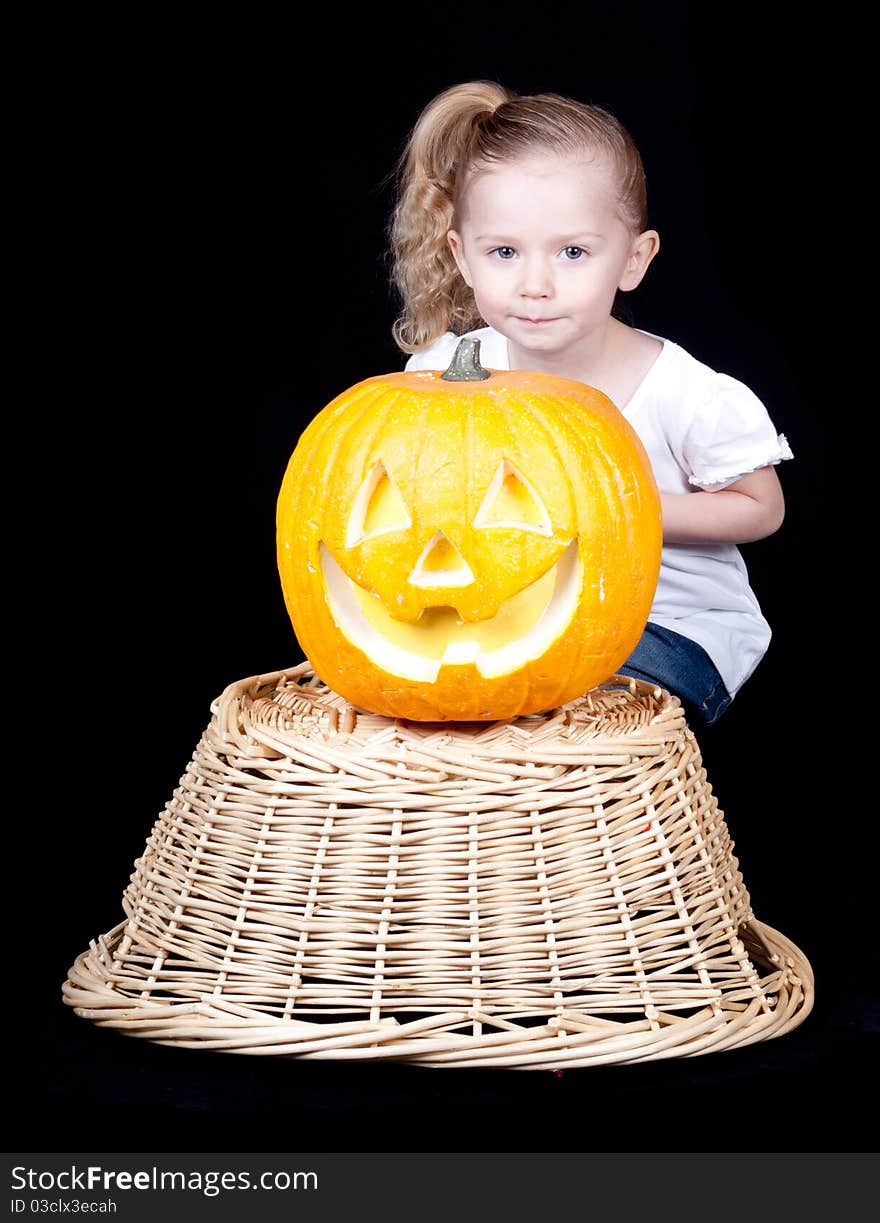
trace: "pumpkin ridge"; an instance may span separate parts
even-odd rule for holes
[[[382,393],[380,401],[371,400],[366,410],[347,423],[347,428],[341,445],[332,452],[330,463],[321,462],[321,470],[339,472],[340,466],[344,471],[348,466],[344,459],[349,452],[345,445],[346,440],[355,435],[354,447],[358,445],[357,433],[366,433],[366,439],[360,439],[364,450],[372,453],[374,457],[386,464],[387,457],[376,444],[376,439],[381,438],[392,425],[396,412],[402,401],[405,406],[410,400],[412,392],[406,385],[384,383],[381,389]],[[358,585],[381,599],[381,594],[375,587],[375,582],[365,580],[361,565],[354,571],[346,564],[343,569],[349,579],[356,570],[358,576]],[[416,508],[411,504],[406,507],[412,519]],[[358,469],[358,480],[365,474]],[[388,473],[393,479],[396,473]],[[350,513],[347,507],[344,513]],[[365,426],[364,417],[368,418]]]
[[[528,397],[518,392],[514,403],[511,396],[506,396],[503,401],[504,419],[509,436],[516,442],[518,431],[514,413],[521,415],[524,409],[531,414],[532,405]],[[535,419],[541,428],[545,440],[559,468],[564,470],[564,465],[555,439],[546,427],[545,423],[536,415]],[[536,571],[536,576],[541,576],[554,566],[559,558],[557,554],[549,557],[540,571]],[[566,490],[570,518],[572,509],[570,493]],[[512,445],[506,448],[508,453],[514,449]],[[555,529],[553,538],[557,539]]]
[[[353,400],[343,391],[321,412],[316,413],[303,430],[288,463],[282,482],[278,500],[280,506],[283,501],[283,495],[298,477],[300,472],[309,470],[324,439],[330,431],[337,427],[339,421],[361,397],[355,393]],[[291,516],[294,522],[298,518],[301,504],[308,492],[306,485],[302,484],[294,501],[295,512]],[[368,397],[371,388],[364,382],[362,393],[363,398]]]
[[[366,432],[364,450],[374,451],[376,437],[381,437],[389,426],[401,401],[407,403],[412,391],[406,386],[377,379],[378,395],[370,399],[363,411],[349,421],[340,446],[335,449],[329,463],[321,463],[321,471],[338,472],[340,468],[340,459],[365,440],[357,438],[359,433]],[[372,582],[364,587],[378,597],[379,593]],[[342,462],[341,466],[344,471],[349,464]],[[380,455],[380,460],[384,462],[385,458]],[[350,512],[346,505],[345,514]],[[358,472],[359,477],[364,473]]]
[[[613,414],[609,413],[604,404],[602,413],[593,418],[569,408],[582,406],[579,398],[574,395],[556,397],[544,392],[532,392],[530,403],[535,416],[545,428],[556,452],[560,453],[559,434],[564,440],[560,457],[570,495],[577,501],[574,490],[580,487],[582,498],[587,499],[587,484],[591,501],[599,494],[604,504],[604,513],[608,514],[619,500],[611,482],[609,470],[617,467],[623,456],[610,452],[606,443],[608,437],[629,439],[629,432],[632,428],[613,403]],[[603,463],[592,463],[589,471],[573,471],[565,455],[571,453],[572,443],[588,442],[591,453],[599,450]],[[633,640],[629,648],[622,632],[622,622],[617,622],[618,635],[608,642],[607,654],[623,654],[617,666],[621,665],[638,640]],[[595,656],[594,642],[586,629],[577,637],[577,667],[581,666],[586,658]],[[632,523],[627,520],[627,549],[620,551],[620,561],[637,554],[634,544]],[[609,566],[602,563],[601,572],[618,573],[621,565]],[[565,676],[561,676],[559,685],[555,691],[557,696],[564,691]],[[579,521],[583,516],[580,505],[575,504],[575,515]],[[560,397],[568,410],[563,413],[558,410]],[[616,413],[624,427],[617,429]],[[604,401],[608,398],[597,391]],[[584,582],[589,577],[585,571]]]
[[[332,470],[346,438],[363,419],[383,390],[380,379],[366,381],[355,389],[354,398],[349,399],[344,391],[338,398],[338,411],[332,411],[335,401],[331,402],[326,427],[316,432],[314,443],[302,454],[300,462],[294,467],[295,450],[285,476],[285,483],[289,474],[291,483],[299,485],[298,496],[292,498],[289,520],[294,535],[308,516],[308,501],[313,500],[310,482],[299,474],[315,469],[317,458],[329,434],[337,430],[330,451],[329,466],[321,470]],[[314,601],[309,587],[293,581],[289,585],[289,595],[285,590],[285,602],[293,620],[295,614],[290,611],[291,601],[301,600],[304,608],[310,608]],[[323,498],[313,512],[322,517],[327,505]],[[356,408],[360,408],[352,418],[344,419]],[[304,654],[309,657],[304,642],[300,640]],[[318,565],[317,555],[309,562]],[[320,413],[310,423],[314,424],[321,417]],[[282,483],[282,496],[285,487]]]
[[[560,469],[568,474],[568,467],[561,449],[555,429],[558,424],[567,422],[567,417],[561,417],[548,421],[546,412],[542,411],[540,406],[541,400],[536,396],[528,398],[528,406],[532,415],[541,428],[549,448],[553,454]],[[572,486],[570,482],[566,486],[566,494],[568,501],[569,517],[576,518],[576,509],[575,500],[572,493]]]
[[[526,396],[530,412],[541,429],[545,439],[560,468],[566,474],[565,489],[568,502],[568,514],[576,523],[580,517],[574,493],[575,482],[559,441],[558,430],[571,432],[568,415],[555,412],[549,421],[543,405],[544,396],[532,392]],[[556,684],[552,689],[553,698],[551,704],[556,705],[567,684],[568,676],[564,674],[558,674]],[[581,667],[584,651],[584,636],[580,633],[577,657],[577,667]],[[585,573],[582,580],[586,580]]]
[[[472,411],[466,415],[464,447],[468,472],[474,472],[475,431]],[[469,523],[474,523],[478,507],[475,503],[480,493],[473,486],[473,481],[469,481],[467,488],[466,516]]]
[[[396,386],[390,392],[386,392],[387,401],[382,404],[382,413],[373,426],[373,435],[384,434],[393,419],[395,412],[401,401],[408,398],[407,388],[402,386]],[[414,512],[414,506],[408,505],[406,510],[412,520]],[[385,462],[384,456],[380,461]],[[371,591],[378,595],[376,590]]]
[[[325,409],[316,413],[303,430],[289,462],[290,467],[296,458],[300,467],[306,467],[326,434],[336,427],[340,418],[348,414],[361,400],[369,397],[371,392],[377,389],[372,380],[366,380],[350,392],[340,392]]]

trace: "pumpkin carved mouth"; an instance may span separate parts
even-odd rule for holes
[[[435,682],[442,666],[472,664],[485,679],[503,676],[546,654],[554,640],[567,629],[577,608],[582,584],[582,569],[576,537],[546,573],[503,603],[495,615],[482,621],[465,622],[452,606],[426,607],[415,624],[395,619],[382,604],[382,600],[350,579],[322,541],[319,548],[327,601],[333,619],[345,636],[386,672],[413,681]]]

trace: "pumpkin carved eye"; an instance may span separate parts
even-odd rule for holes
[[[509,460],[503,459],[497,468],[485,497],[474,519],[474,526],[479,528],[492,527],[515,527],[549,536],[553,533],[549,514],[539,495],[523,474]]]
[[[400,494],[383,463],[379,462],[368,473],[355,497],[347,528],[346,547],[352,547],[372,537],[393,531],[409,528],[412,523]]]

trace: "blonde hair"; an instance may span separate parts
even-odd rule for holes
[[[480,80],[454,86],[437,95],[421,113],[397,166],[397,199],[389,227],[392,280],[402,300],[402,310],[391,331],[400,350],[410,354],[433,342],[446,331],[465,332],[483,325],[471,290],[459,272],[446,238],[449,229],[454,228],[460,202],[471,172],[485,164],[510,161],[537,150],[567,155],[590,150],[606,155],[617,180],[619,215],[636,234],[647,229],[647,202],[644,170],[638,149],[623,125],[605,109],[551,93],[522,96],[492,81]]]

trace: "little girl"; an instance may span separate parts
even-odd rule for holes
[[[611,315],[617,291],[635,290],[659,248],[658,232],[647,228],[646,191],[642,160],[627,130],[608,112],[555,94],[520,96],[490,81],[476,81],[449,88],[428,104],[413,130],[399,166],[399,193],[390,228],[394,280],[404,303],[393,337],[409,358],[405,369],[446,369],[462,333],[481,339],[480,361],[486,368],[543,370],[592,385],[607,394],[638,433],[649,455],[662,501],[664,547],[658,587],[644,635],[620,672],[657,683],[678,695],[689,717],[709,726],[719,718],[761,659],[771,639],[736,544],[765,538],[781,526],[785,503],[774,465],[793,456],[783,435],[778,435],[762,403],[744,384],[703,364],[672,341],[626,325]]]

